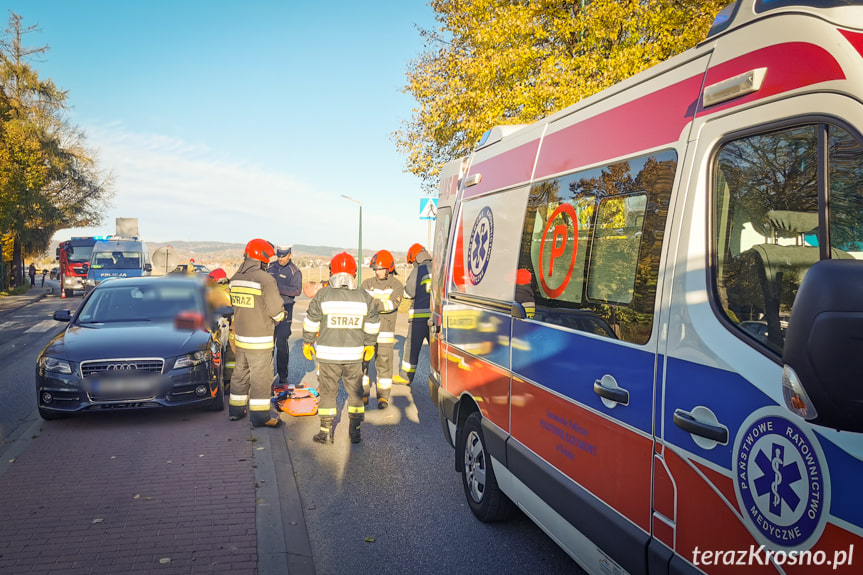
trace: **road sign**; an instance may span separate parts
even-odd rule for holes
[[[436,216],[438,200],[437,198],[420,198],[420,220],[435,220]]]

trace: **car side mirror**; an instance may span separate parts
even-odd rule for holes
[[[151,263],[145,263],[143,269],[143,271],[148,273],[152,272],[152,267]]]
[[[813,265],[804,276],[795,299],[787,330],[783,354],[783,393],[787,408],[811,423],[842,430],[856,432],[863,431],[863,387],[860,383],[860,375],[863,371],[863,291],[863,262],[852,260],[823,260]]]
[[[55,310],[53,314],[53,319],[59,321],[69,322],[71,319],[71,311],[67,309],[62,310]]]
[[[82,266],[84,273],[86,273],[89,271],[90,265],[89,263],[86,263],[82,264]]]

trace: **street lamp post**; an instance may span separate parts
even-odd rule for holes
[[[359,201],[347,195],[342,195],[340,196],[359,205],[359,229],[358,252],[358,286],[362,286],[362,270],[363,266],[362,243],[362,203]]]

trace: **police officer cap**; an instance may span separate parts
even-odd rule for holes
[[[292,245],[280,245],[276,247],[276,253],[277,257],[284,257],[292,253]]]

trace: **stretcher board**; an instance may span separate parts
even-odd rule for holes
[[[272,399],[280,411],[287,413],[293,416],[297,416],[316,415],[318,408],[318,395],[315,389],[295,389],[281,392]]]

